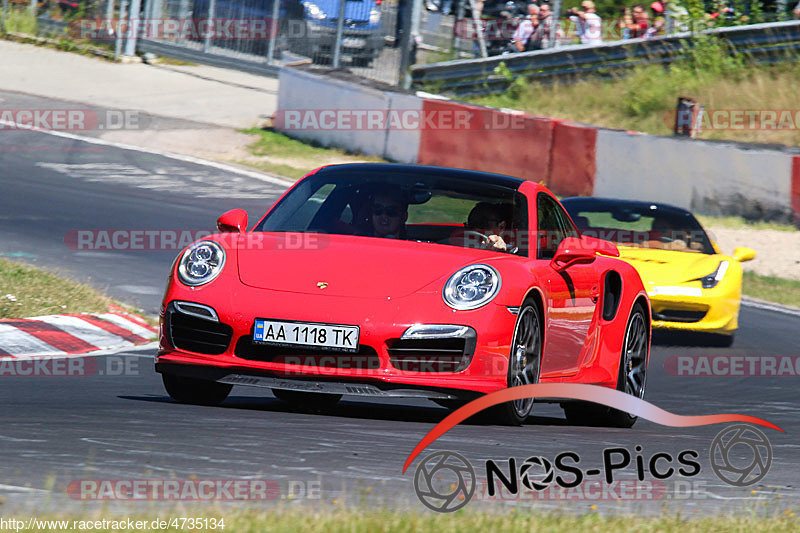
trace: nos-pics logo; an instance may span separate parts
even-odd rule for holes
[[[453,512],[467,505],[475,493],[477,482],[476,474],[473,467],[465,457],[457,453],[448,451],[441,451],[429,455],[418,464],[414,478],[414,487],[418,497],[422,503],[431,509],[438,512]]]
[[[709,456],[712,470],[720,480],[732,486],[743,487],[759,482],[768,474],[772,461],[772,446],[766,435],[755,427],[743,424],[726,427],[716,435],[711,444]],[[417,466],[414,478],[414,489],[420,501],[427,507],[438,512],[453,512],[466,506],[474,496],[478,483],[474,467],[463,455],[450,451],[439,451],[426,456]],[[523,486],[532,491],[542,491],[550,485],[554,477],[553,465],[546,459],[537,457],[530,459],[521,465],[519,474]],[[699,474],[699,464],[692,461],[698,468],[694,475]],[[528,470],[540,471],[534,476]],[[574,452],[570,452],[573,456],[578,457]],[[487,461],[487,467],[493,461]],[[593,473],[594,469],[585,472]],[[487,472],[487,478],[492,478]]]

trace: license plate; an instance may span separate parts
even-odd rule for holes
[[[350,48],[363,48],[366,44],[366,40],[361,38],[343,38],[342,43],[343,47]]]
[[[354,352],[358,351],[359,333],[359,327],[355,326],[274,320],[266,319],[256,319],[254,327],[254,342],[258,343],[285,346],[303,346],[334,350],[341,350]]]

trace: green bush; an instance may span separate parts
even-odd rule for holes
[[[37,27],[36,17],[29,10],[27,6],[13,7],[9,6],[4,23],[6,32],[25,33],[25,34],[36,35]]]

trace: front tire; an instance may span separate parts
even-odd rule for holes
[[[540,373],[542,353],[542,336],[540,314],[538,307],[535,302],[527,301],[520,310],[515,328],[510,354],[507,381],[508,388],[512,387],[538,383]],[[534,398],[525,398],[501,404],[495,407],[496,416],[503,424],[518,426],[523,424],[533,410]]]
[[[211,406],[220,404],[226,399],[232,389],[232,385],[219,383],[212,381],[182,377],[168,374],[162,374],[162,381],[167,392],[171,398],[180,403]]]
[[[641,399],[645,398],[646,374],[649,350],[649,328],[644,309],[640,304],[636,304],[628,321],[620,362],[616,389]],[[626,412],[608,407],[586,402],[572,402],[562,404],[568,421],[572,425],[627,428],[632,427],[638,418]]]
[[[323,410],[333,408],[340,400],[343,395],[337,394],[332,394],[304,392],[280,389],[272,389],[272,392],[275,397],[294,407],[304,410]]]
[[[735,332],[731,334],[709,334],[707,345],[714,347],[722,347],[724,348],[731,347],[734,341],[735,337]]]

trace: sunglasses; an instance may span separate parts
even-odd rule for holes
[[[399,217],[401,214],[401,207],[392,205],[386,206],[377,204],[372,207],[372,214],[376,216],[380,216],[385,214],[389,217]]]

